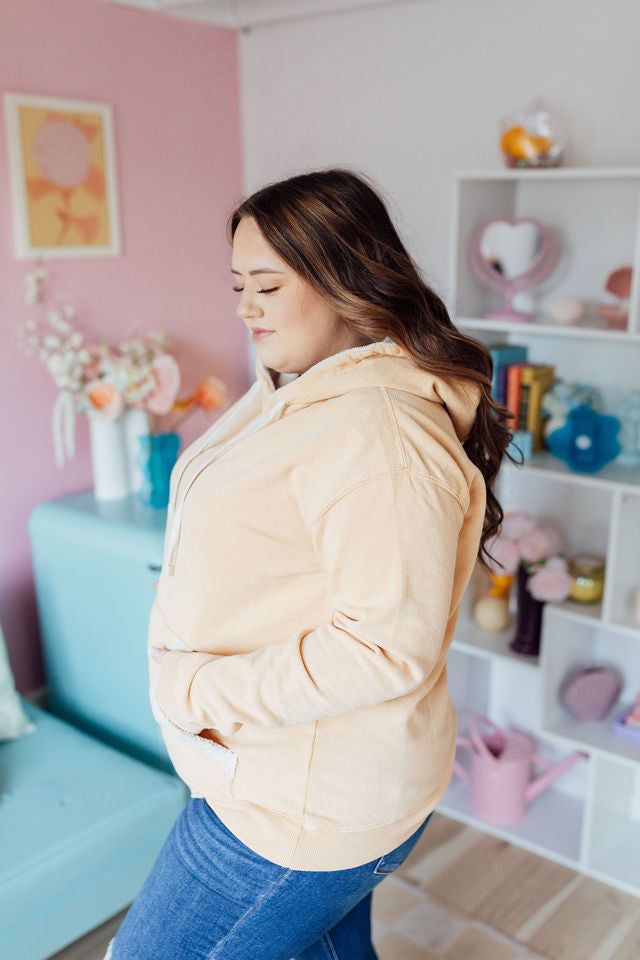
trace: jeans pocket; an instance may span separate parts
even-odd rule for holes
[[[381,857],[377,862],[373,872],[375,874],[388,874],[392,873],[400,867],[406,857],[402,856],[398,856],[393,854],[388,854]]]
[[[394,850],[378,859],[373,870],[373,874],[386,875],[394,872],[403,864],[422,834],[428,823],[433,813],[430,813],[425,820],[410,837]]]

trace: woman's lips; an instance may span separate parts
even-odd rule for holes
[[[252,339],[256,340],[257,339],[261,339],[270,335],[276,331],[261,330],[257,329],[252,331]]]

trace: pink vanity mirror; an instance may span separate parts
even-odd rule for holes
[[[488,320],[528,322],[533,321],[533,314],[515,308],[513,304],[514,297],[519,293],[532,288],[548,277],[557,263],[557,247],[547,227],[533,218],[505,219],[497,218],[484,222],[472,237],[468,252],[470,267],[481,283],[503,294],[505,301],[504,308],[485,315]]]

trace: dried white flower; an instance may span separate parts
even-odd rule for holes
[[[52,329],[62,334],[67,334],[71,332],[71,325],[65,320],[61,316],[59,312],[52,312],[49,316],[49,322]]]
[[[68,369],[68,361],[64,354],[58,353],[53,353],[48,360],[47,365],[52,375],[57,376],[66,373]]]
[[[29,305],[33,305],[39,302],[43,299],[42,280],[46,274],[46,270],[40,268],[27,274],[24,279],[25,285],[25,300]]]
[[[165,328],[160,328],[160,329],[151,331],[148,335],[148,339],[156,344],[165,351],[169,345],[168,344]]]

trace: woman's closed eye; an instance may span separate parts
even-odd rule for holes
[[[261,293],[268,294],[277,291],[280,287],[274,287],[270,288],[267,288],[256,290],[256,293]],[[231,288],[236,292],[243,292],[244,288],[235,287]]]

